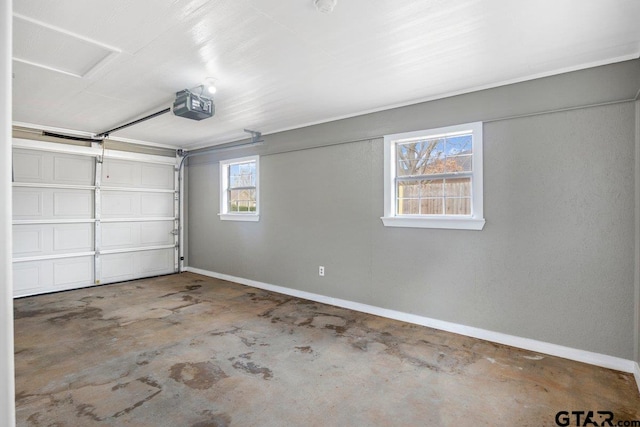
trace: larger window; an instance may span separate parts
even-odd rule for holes
[[[382,219],[385,226],[429,228],[447,228],[481,230],[485,222],[483,215],[482,156],[482,122],[472,123],[428,130],[387,135],[384,139],[385,175],[385,215]]]
[[[259,160],[258,156],[247,157],[223,161],[220,162],[220,219],[224,220],[255,221],[259,221]]]

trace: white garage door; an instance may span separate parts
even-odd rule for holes
[[[13,184],[14,296],[24,296],[172,273],[178,269],[177,176],[175,170],[175,158],[103,150],[98,147],[79,147],[62,144],[14,140],[13,161]]]

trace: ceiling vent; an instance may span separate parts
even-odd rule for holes
[[[173,111],[174,115],[199,121],[213,116],[215,112],[215,107],[212,99],[204,96],[192,93],[190,90],[186,89],[176,93],[176,98],[173,104]]]

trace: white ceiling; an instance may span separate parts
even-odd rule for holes
[[[13,117],[15,122],[98,133],[171,105],[176,91],[197,86],[209,75],[217,80],[216,116],[199,122],[167,114],[112,134],[119,137],[192,149],[246,138],[243,128],[259,130],[264,134],[508,83],[635,58],[640,56],[640,0],[540,0],[527,2],[508,0],[340,0],[332,14],[317,12],[310,0],[14,0],[14,44]]]

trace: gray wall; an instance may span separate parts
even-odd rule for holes
[[[260,152],[261,220],[257,223],[219,221],[218,216],[218,159],[249,154],[246,150],[190,159],[188,170],[188,218],[189,266],[310,292],[629,359],[634,358],[634,271],[635,227],[634,204],[635,106],[632,100],[640,84],[639,62],[632,61],[420,104],[272,135],[254,152]],[[484,198],[486,225],[484,231],[385,228],[379,218],[383,213],[383,160],[381,135],[484,119]],[[326,266],[326,277],[318,277],[318,265]]]

